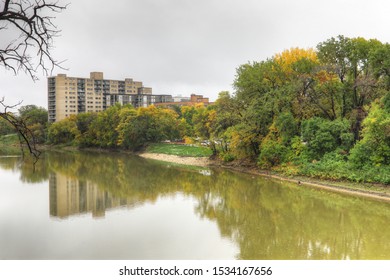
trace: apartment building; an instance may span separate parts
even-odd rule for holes
[[[191,96],[189,97],[184,97],[180,96],[176,97],[173,97],[173,102],[171,101],[157,103],[154,105],[163,107],[182,106],[194,106],[197,104],[202,104],[205,106],[213,105],[214,103],[209,101],[209,97],[204,97],[203,95],[191,94]]]
[[[49,122],[59,121],[69,116],[85,112],[100,112],[118,103],[122,105],[131,104],[135,107],[146,107],[154,104],[170,102],[173,100],[171,95],[153,95],[151,87],[144,87],[142,82],[127,78],[124,80],[110,80],[104,79],[102,72],[91,72],[89,78],[68,77],[66,74],[59,74],[56,76],[48,78],[48,104]]]

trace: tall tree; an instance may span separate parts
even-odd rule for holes
[[[386,91],[390,91],[390,44],[386,43],[379,46],[373,51],[370,54],[370,58],[372,62],[372,65],[375,77],[385,84],[384,85]]]
[[[386,67],[380,67],[386,57],[377,50],[383,48],[382,43],[377,40],[367,40],[363,38],[348,38],[340,35],[336,38],[332,38],[317,45],[319,59],[324,65],[328,66],[329,70],[337,74],[342,85],[342,100],[341,117],[345,117],[348,115],[352,122],[352,127],[356,140],[359,139],[359,133],[363,119],[367,115],[365,111],[364,106],[371,102],[378,97],[377,82],[375,74],[386,72]]]
[[[26,105],[24,106],[23,106],[18,109],[19,113],[19,116],[29,125],[35,124],[38,123],[44,125],[48,122],[48,113],[46,109],[42,107],[39,107],[35,105]]]

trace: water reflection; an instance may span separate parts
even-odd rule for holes
[[[239,247],[238,259],[390,259],[390,228],[388,224],[390,217],[390,204],[331,193],[262,178],[257,178],[224,170],[188,170],[134,157],[115,154],[64,153],[48,153],[39,163],[35,172],[14,159],[0,159],[0,169],[19,169],[21,180],[31,182],[49,180],[50,214],[53,218],[63,218],[92,212],[92,217],[104,217],[107,210],[122,207],[134,208],[149,203],[159,204],[162,199],[175,196],[195,199],[194,214],[217,224],[221,237],[230,240]],[[170,233],[170,239],[178,238],[181,234],[180,229],[190,226],[184,222]],[[194,244],[187,244],[189,249],[198,245]],[[166,216],[167,221],[172,217]]]
[[[168,164],[156,162],[152,163],[137,157],[124,157],[120,155],[112,155],[107,159],[106,155],[95,155],[96,159],[89,154],[72,154],[71,158],[66,154],[61,155],[61,161],[54,161],[58,154],[47,154],[45,159],[50,162],[54,172],[49,174],[50,215],[54,217],[65,218],[69,216],[91,212],[94,218],[104,217],[107,209],[127,206],[129,208],[146,201],[154,201],[164,193],[169,194],[181,191],[182,186],[187,185],[182,183],[183,174],[195,176],[199,174],[210,177],[212,173],[209,169],[192,168],[181,174],[178,169]],[[106,168],[104,172],[99,168],[94,167],[104,156],[104,164]],[[76,177],[69,172],[75,171]],[[178,181],[175,185],[170,185]]]
[[[72,215],[77,215],[91,212],[94,218],[103,218],[107,209],[108,209],[126,206],[131,207],[138,203],[130,198],[113,197],[109,192],[99,189],[96,184],[89,181],[81,181],[74,178],[70,178],[59,173],[51,173],[49,177],[50,216],[61,218],[66,218]]]

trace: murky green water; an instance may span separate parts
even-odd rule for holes
[[[37,164],[34,171],[31,164],[18,158],[0,158],[0,259],[390,259],[390,204],[317,190],[291,184],[218,169],[206,170],[186,169],[126,155],[90,153],[47,153]]]

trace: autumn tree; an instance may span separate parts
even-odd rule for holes
[[[206,107],[201,104],[195,105],[195,113],[193,116],[194,130],[195,136],[207,142],[209,147],[212,151],[214,156],[217,154],[216,141],[215,127],[216,123],[216,113],[215,109],[211,106]]]
[[[158,142],[164,140],[171,140],[180,137],[178,114],[172,110],[164,108],[159,108],[154,106],[150,106],[146,108],[138,108],[137,111],[129,112],[125,118],[124,117],[115,130],[118,132],[118,140],[117,142],[118,146],[135,151],[139,150],[149,143]]]
[[[240,118],[237,124],[227,129],[227,134],[230,138],[231,147],[235,150],[235,156],[242,158],[250,158],[257,157],[259,153],[259,146],[262,139],[268,132],[268,128],[272,122],[274,116],[289,102],[285,100],[285,96],[280,90],[286,80],[280,75],[281,71],[280,66],[274,60],[269,59],[265,61],[249,63],[242,65],[237,69],[237,73],[234,85],[236,91],[235,96],[237,115]]]
[[[286,73],[286,75],[293,75],[296,70],[295,67],[297,62],[304,60],[308,61],[317,62],[318,62],[317,54],[315,50],[311,48],[307,49],[297,48],[292,48],[279,53],[274,55],[274,61],[279,65],[280,65],[282,71]]]
[[[56,122],[52,124],[51,125],[48,130],[48,139],[50,143],[55,144],[70,144],[77,138],[80,133],[78,129],[77,128],[76,121],[76,117],[77,116],[73,115],[71,117],[63,119],[63,120]]]
[[[99,113],[96,118],[94,118],[90,125],[89,130],[89,138],[90,136],[94,147],[95,146],[101,148],[115,148],[117,144],[118,140],[118,133],[117,128],[121,121],[120,114],[122,107],[120,104],[116,104]]]

